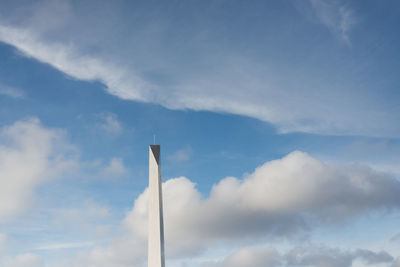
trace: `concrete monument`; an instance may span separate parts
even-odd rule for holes
[[[149,229],[148,236],[148,267],[165,267],[164,250],[164,234],[163,215],[162,192],[161,167],[160,156],[160,145],[150,145],[149,150],[149,220],[148,225]]]

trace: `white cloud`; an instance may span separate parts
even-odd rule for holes
[[[192,154],[192,148],[189,146],[187,146],[183,148],[170,155],[167,156],[167,159],[173,161],[177,162],[181,162],[188,161],[190,158]]]
[[[208,198],[204,199],[196,189],[194,183],[184,177],[168,180],[163,184],[165,216],[166,249],[169,257],[194,254],[213,244],[232,239],[244,242],[276,237],[293,237],[307,233],[309,228],[327,224],[333,224],[368,214],[373,211],[400,208],[400,184],[396,179],[363,166],[338,166],[323,163],[302,152],[294,152],[281,159],[268,162],[259,167],[251,174],[241,179],[230,177],[224,178],[212,188]],[[133,210],[128,214],[125,223],[135,235],[145,240],[147,235],[147,189],[135,202]]]
[[[7,221],[22,213],[35,204],[35,191],[37,187],[63,174],[69,173],[74,176],[83,175],[87,176],[94,175],[97,177],[120,177],[129,173],[121,158],[114,157],[106,164],[99,163],[89,167],[87,163],[83,163],[79,162],[79,154],[77,149],[67,141],[66,133],[59,129],[45,128],[36,117],[26,120],[18,121],[11,125],[0,128],[0,221]],[[81,215],[91,216],[90,211],[95,209],[89,209],[89,213],[78,215],[82,218],[86,217]]]
[[[74,169],[76,165],[74,149],[65,139],[65,133],[56,129],[49,129],[42,126],[38,119],[33,118],[25,121],[19,121],[10,126],[0,127],[0,220],[6,220],[20,213],[30,206],[34,200],[34,193],[37,186],[58,175],[61,171],[69,169]]]
[[[311,5],[314,10],[316,15],[321,23],[328,27],[334,34],[346,42],[350,43],[349,32],[354,24],[357,22],[351,9],[344,4],[337,1],[315,0],[310,0]]]
[[[93,242],[89,242],[85,241],[87,242],[77,242],[61,243],[47,244],[39,246],[33,250],[54,250],[63,249],[80,248],[91,247],[95,244]]]
[[[107,166],[106,165],[102,171],[101,171],[100,175],[104,177],[109,177],[111,178],[120,177],[127,174],[128,173],[128,169],[125,166],[122,159],[120,158],[112,158]]]
[[[277,250],[273,248],[262,248],[254,249],[244,248],[237,251],[223,260],[219,262],[209,263],[202,264],[202,267],[259,267],[270,266],[268,267],[280,266],[281,256]]]
[[[400,267],[400,257],[398,257],[393,264],[392,267]]]
[[[364,265],[389,264],[393,262],[393,257],[384,251],[379,252],[375,252],[367,250],[345,251],[338,249],[319,246],[310,246],[308,247],[297,247],[288,252],[286,256],[287,266],[305,266],[328,267],[337,267],[335,266],[351,267],[356,260],[360,260]]]
[[[272,248],[243,248],[237,251],[220,261],[214,262],[207,262],[201,265],[203,267],[223,267],[227,266],[242,267],[287,266],[304,266],[327,267],[352,267],[357,261],[364,266],[383,264],[386,266],[394,261],[393,257],[384,251],[376,252],[365,250],[344,251],[339,249],[321,246],[316,246],[308,245],[306,246],[293,248],[285,253],[281,253]]]
[[[7,235],[4,233],[0,233],[0,260],[5,252],[6,248]]]
[[[149,86],[143,81],[130,72],[129,73],[124,69],[111,63],[98,58],[84,55],[80,53],[78,48],[71,44],[49,43],[43,40],[29,28],[17,28],[8,26],[0,25],[0,40],[14,46],[27,56],[32,57],[44,63],[46,63],[72,77],[83,80],[95,81],[96,80],[103,82],[107,87],[107,91],[124,99],[140,100],[144,100],[144,90]]]
[[[77,267],[116,267],[145,266],[146,248],[146,243],[141,240],[136,240],[130,236],[124,238],[116,239],[106,246],[104,247],[97,247],[88,252],[84,252],[80,253],[74,258],[67,259],[58,261],[53,267],[68,267],[72,266]]]
[[[18,255],[13,259],[9,260],[4,263],[4,267],[44,267],[43,259],[38,255],[30,253],[25,253],[27,254],[22,254]]]
[[[129,173],[129,169],[125,165],[122,158],[116,157],[112,157],[109,161],[105,161],[101,159],[97,159],[93,161],[85,162],[81,163],[80,166],[81,172],[81,176],[89,177],[95,179],[103,178],[106,179],[110,179],[119,178],[125,176]]]
[[[90,230],[95,230],[93,227],[100,224],[110,217],[111,213],[110,209],[106,206],[99,205],[90,201],[86,201],[88,202],[83,203],[78,207],[63,209],[58,209],[54,211],[53,216],[53,225],[60,227],[63,229],[68,228],[78,228],[84,229],[86,233]]]
[[[353,252],[353,256],[355,259],[359,259],[368,265],[373,265],[383,263],[389,263],[393,261],[394,259],[392,256],[385,251],[375,252],[368,250],[363,249],[359,249]]]
[[[360,249],[352,251],[346,251],[334,248],[319,246],[314,246],[308,245],[306,246],[293,248],[285,253],[281,253],[272,248],[243,248],[233,253],[233,254],[218,262],[211,263],[204,263],[201,267],[222,267],[226,266],[243,267],[285,266],[304,266],[327,267],[350,267],[357,263],[363,264],[361,266],[379,265],[384,264],[386,266],[394,261],[393,257],[384,251],[376,252]]]
[[[123,127],[118,119],[117,115],[113,113],[108,113],[103,113],[99,115],[102,121],[100,124],[100,127],[107,132],[114,135],[118,135],[122,133],[123,129]]]
[[[390,241],[392,242],[396,242],[400,241],[400,233],[399,233],[395,234],[395,235],[391,237]]]
[[[172,56],[174,60],[169,60],[169,51],[165,51],[165,46],[159,46],[163,37],[169,33],[168,23],[151,20],[152,22],[140,22],[130,27],[127,35],[122,27],[120,31],[115,29],[128,23],[124,18],[114,11],[120,8],[118,4],[107,6],[110,10],[101,10],[102,6],[89,9],[94,14],[100,11],[100,15],[82,16],[78,7],[66,1],[58,1],[56,5],[46,1],[31,7],[28,13],[9,21],[23,21],[14,25],[0,20],[0,40],[17,48],[22,54],[48,64],[73,78],[90,81],[99,81],[105,85],[107,92],[122,99],[159,104],[170,109],[222,112],[252,117],[274,124],[280,132],[291,132],[296,131],[327,134],[341,134],[383,136],[399,136],[398,115],[384,109],[371,98],[361,102],[360,91],[364,96],[368,95],[357,89],[359,85],[338,81],[334,74],[330,80],[331,73],[322,73],[316,77],[315,70],[293,68],[293,62],[267,61],[261,65],[250,58],[245,58],[240,51],[228,51],[211,54],[203,51],[205,60],[189,68],[185,65],[186,59]],[[349,8],[338,3],[312,0],[311,3],[319,20],[341,38],[346,40],[354,22],[354,17]],[[150,77],[153,72],[173,81],[165,85]],[[135,44],[146,49],[142,50],[127,49]],[[196,40],[196,36],[187,36],[187,38]],[[55,21],[50,26],[45,21]],[[103,12],[111,19],[104,19]],[[197,46],[189,48],[198,50]],[[98,42],[99,38],[105,42]]]
[[[400,182],[393,178],[364,166],[327,164],[317,160],[302,152],[294,152],[283,158],[267,162],[241,179],[229,177],[223,179],[213,187],[207,198],[203,197],[193,182],[184,177],[171,179],[163,183],[165,233],[167,258],[191,261],[192,257],[223,244],[232,248],[244,247],[222,260],[203,262],[205,266],[267,266],[304,266],[349,266],[353,263],[359,262],[365,265],[390,263],[394,260],[388,253],[365,250],[344,251],[339,249],[319,246],[296,247],[286,252],[268,248],[247,248],[252,244],[259,244],[276,239],[292,241],[314,228],[334,225],[338,222],[342,223],[368,214],[400,207]],[[123,222],[127,232],[121,232],[121,237],[117,237],[106,246],[97,246],[89,252],[80,253],[74,258],[65,260],[60,266],[88,267],[95,266],[144,266],[146,255],[147,225],[147,188],[135,201],[134,207],[127,215]]]
[[[0,85],[0,95],[4,95],[9,97],[17,99],[21,99],[25,98],[25,94],[22,90],[12,87],[1,84]]]

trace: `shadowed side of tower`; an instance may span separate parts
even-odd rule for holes
[[[161,167],[160,156],[160,145],[150,145],[149,150],[149,220],[148,224],[149,229],[148,236],[148,267],[165,267],[164,250],[164,233],[163,216],[162,193]]]

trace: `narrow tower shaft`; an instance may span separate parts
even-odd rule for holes
[[[148,237],[148,267],[165,267],[164,250],[164,235],[163,216],[162,193],[161,167],[160,156],[160,145],[150,145],[149,150],[149,220],[148,224],[149,228]]]

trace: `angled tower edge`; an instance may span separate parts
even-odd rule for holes
[[[160,145],[150,145],[149,150],[149,206],[148,251],[148,267],[165,267],[164,244],[164,233],[163,216],[162,193],[161,165],[160,158]]]

